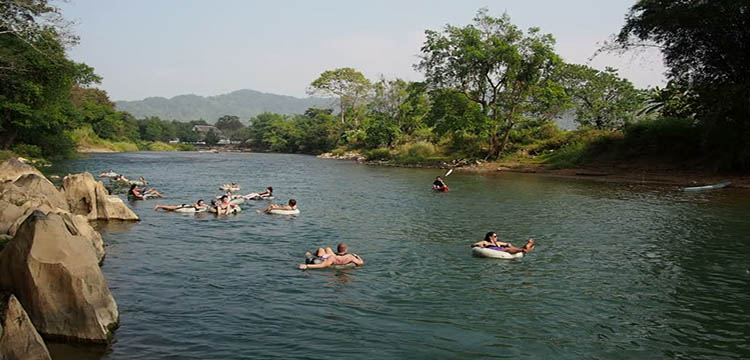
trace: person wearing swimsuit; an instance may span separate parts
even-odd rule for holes
[[[479,242],[473,243],[470,247],[478,247],[489,248],[489,249],[507,252],[513,254],[521,252],[526,253],[530,252],[534,247],[534,239],[529,239],[525,245],[521,248],[515,247],[510,243],[502,242],[498,241],[497,233],[493,232],[488,232],[485,236],[484,240]]]
[[[328,268],[332,265],[343,265],[353,263],[360,266],[364,265],[364,261],[357,254],[348,254],[348,245],[344,243],[339,243],[337,247],[337,251],[335,254],[331,248],[319,248],[316,252],[315,258],[308,252],[305,254],[306,258],[306,264],[299,264],[299,270]],[[315,265],[316,258],[323,261]]]
[[[184,208],[189,208],[191,207],[198,211],[202,209],[207,209],[210,207],[202,199],[192,204],[184,204],[175,206],[167,205],[156,205],[154,208],[155,212],[160,209],[167,211],[173,211]]]

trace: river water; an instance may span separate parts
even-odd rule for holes
[[[375,167],[298,155],[242,153],[143,153],[97,154],[56,165],[50,172],[60,174],[87,171],[97,174],[111,168],[132,178],[145,175],[166,198],[128,203],[143,221],[130,225],[110,225],[101,227],[108,254],[102,268],[120,309],[121,325],[108,348],[52,345],[55,359],[154,359],[339,358],[343,356],[371,359],[418,358],[661,359],[665,358],[750,359],[750,193],[735,189],[685,194],[670,187],[616,184],[519,174],[483,176],[456,173],[447,178],[451,193],[432,193],[431,183],[442,170]],[[219,195],[218,185],[233,181],[243,186],[243,193],[273,185],[277,203],[295,197],[302,214],[296,217],[256,214],[266,201],[244,204],[240,215],[225,217],[154,212],[154,204],[180,204]],[[344,241],[367,262],[360,269],[298,271],[305,251]],[[501,240],[521,245],[530,237],[537,239],[536,249],[525,258],[512,261],[471,257],[469,243],[480,240],[487,231],[497,231]]]

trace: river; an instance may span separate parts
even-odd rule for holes
[[[479,175],[455,173],[445,179],[452,192],[434,194],[429,186],[441,170],[378,167],[298,155],[243,153],[138,153],[94,154],[87,158],[59,163],[48,172],[62,174],[86,171],[96,174],[112,169],[132,178],[145,175],[166,198],[128,203],[143,221],[134,224],[101,226],[107,254],[102,268],[119,307],[121,324],[108,348],[52,345],[55,359],[203,359],[296,358],[432,359],[436,358],[643,359],[685,358],[728,359],[750,358],[750,192],[729,188],[711,192],[683,193],[672,187],[605,183],[521,174]],[[266,201],[246,203],[240,215],[225,217],[154,212],[154,204],[182,204],[219,195],[218,185],[233,181],[243,186],[242,194],[273,185],[277,203],[296,198],[301,214],[297,217],[256,214]],[[344,241],[367,262],[361,269],[298,271],[305,251]],[[500,240],[522,245],[528,237],[536,238],[536,249],[524,258],[512,261],[471,257],[469,244],[496,230]]]

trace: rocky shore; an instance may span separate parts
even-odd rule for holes
[[[119,311],[100,267],[105,257],[104,245],[100,235],[88,222],[113,220],[138,221],[137,217],[118,196],[109,195],[103,184],[87,173],[64,176],[61,188],[57,188],[35,168],[12,158],[0,163],[0,359],[49,359],[50,355],[44,340],[84,343],[109,343],[119,322]]]

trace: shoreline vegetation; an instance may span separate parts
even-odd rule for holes
[[[308,94],[333,100],[332,108],[311,108],[298,115],[263,113],[245,120],[229,113],[210,123],[202,118],[187,122],[149,117],[137,119],[127,112],[117,110],[105,91],[92,87],[102,81],[91,66],[69,60],[66,46],[78,40],[60,24],[42,22],[47,14],[62,19],[59,8],[36,0],[10,3],[11,9],[0,20],[0,44],[10,55],[0,58],[0,67],[7,69],[0,87],[0,147],[43,166],[53,160],[76,157],[76,151],[168,151],[191,150],[229,143],[245,151],[337,155],[355,152],[367,162],[387,165],[437,167],[460,160],[513,171],[553,174],[587,173],[575,169],[594,169],[586,176],[607,178],[610,173],[633,173],[637,179],[656,172],[686,174],[685,183],[692,183],[691,177],[740,176],[750,173],[750,90],[747,54],[735,45],[750,39],[750,30],[743,26],[750,15],[740,3],[687,1],[674,6],[652,1],[638,0],[626,14],[626,25],[599,51],[625,51],[652,43],[659,45],[665,58],[667,85],[663,88],[638,89],[613,68],[595,69],[586,65],[567,63],[555,52],[555,37],[539,28],[521,29],[512,22],[509,14],[493,16],[487,8],[478,9],[472,23],[425,30],[425,38],[413,67],[425,76],[419,83],[381,76],[373,81],[354,68],[344,67],[324,71],[309,85]]]

